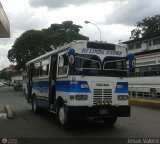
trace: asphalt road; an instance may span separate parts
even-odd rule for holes
[[[123,118],[119,118],[114,127],[110,128],[106,128],[102,122],[86,121],[81,122],[81,121],[77,122],[73,129],[69,130],[65,130],[58,126],[55,121],[55,117],[52,114],[43,112],[41,115],[36,115],[32,113],[31,109],[31,105],[27,104],[27,102],[22,92],[13,91],[12,87],[3,87],[5,88],[0,87],[0,105],[10,105],[15,114],[15,119],[0,119],[0,138],[6,137],[17,138],[58,138],[62,139],[62,138],[82,139],[87,138],[91,139],[100,138],[127,138],[131,137],[138,138],[142,137],[144,138],[149,137],[156,138],[160,138],[160,110],[148,108],[132,106],[131,111],[131,117]]]

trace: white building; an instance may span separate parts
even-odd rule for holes
[[[160,36],[156,36],[158,37],[146,38],[141,38],[133,40],[130,40],[122,43],[127,44],[127,47],[128,53],[135,53],[136,59],[136,68],[134,73],[130,73],[129,75],[130,77],[128,81],[129,83],[129,91],[133,94],[131,95],[136,95],[146,97],[144,96],[148,97],[151,96],[152,91],[154,91],[156,98],[160,98]]]

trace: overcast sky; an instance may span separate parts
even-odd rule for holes
[[[23,32],[27,30],[34,29],[40,30],[40,29],[49,27],[53,23],[60,23],[67,20],[72,20],[75,24],[80,25],[83,27],[80,32],[82,34],[89,37],[91,41],[92,40],[100,40],[99,32],[95,26],[90,24],[84,24],[84,21],[87,20],[94,23],[98,25],[101,30],[102,34],[102,40],[104,41],[116,43],[120,40],[125,41],[129,39],[131,30],[133,29],[136,22],[141,20],[145,17],[149,16],[153,16],[160,13],[160,0],[0,0],[7,15],[10,22],[11,38],[7,39],[0,39],[0,69],[7,67],[10,63],[7,58],[8,51],[12,46],[16,38],[20,36]]]

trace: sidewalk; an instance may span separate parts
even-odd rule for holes
[[[139,106],[150,107],[155,108],[159,108],[160,110],[160,100],[148,100],[137,98],[130,98],[129,101],[129,105]]]

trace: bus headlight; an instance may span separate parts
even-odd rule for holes
[[[118,95],[118,100],[128,100],[128,95]]]
[[[78,100],[87,100],[88,98],[88,96],[86,95],[76,95],[75,99]]]
[[[123,85],[117,85],[117,89],[123,89]]]
[[[89,88],[89,85],[87,84],[81,84],[81,88]]]

